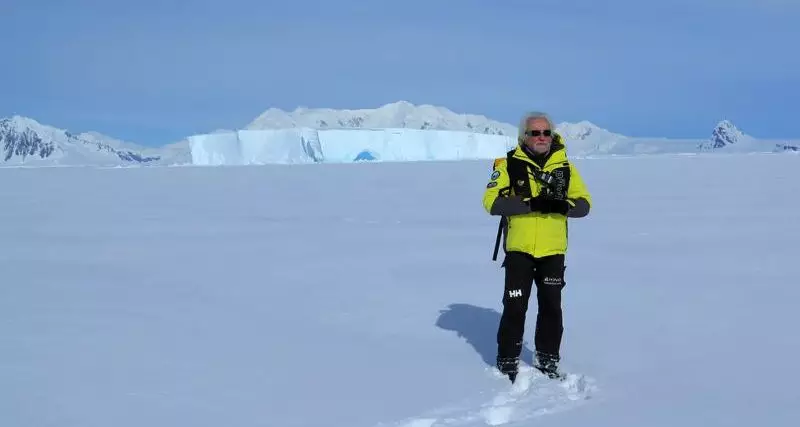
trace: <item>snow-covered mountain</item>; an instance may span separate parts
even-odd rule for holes
[[[713,131],[710,139],[703,144],[701,148],[706,149],[710,149],[721,148],[729,145],[738,143],[740,141],[753,138],[747,136],[737,128],[734,124],[727,120],[720,121]]]
[[[728,120],[722,120],[717,124],[708,140],[702,142],[698,147],[702,151],[733,152],[770,152],[793,151],[800,151],[800,140],[777,140],[756,138],[743,132]]]
[[[31,118],[16,115],[11,117],[0,119],[0,147],[1,151],[0,166],[81,166],[85,165],[100,166],[159,165],[172,163],[180,163],[181,158],[188,158],[188,143],[176,144],[159,148],[148,148],[122,141],[94,132],[74,134],[66,130],[42,124]]]
[[[610,131],[591,122],[586,120],[575,123],[563,122],[558,123],[556,127],[557,132],[566,140],[568,151],[574,156],[647,154],[685,152],[695,152],[697,144],[702,140],[683,140],[662,138],[632,137]]]
[[[430,151],[442,151],[440,147],[444,145],[450,147],[454,144],[471,144],[459,150],[471,153],[465,158],[471,158],[477,153],[502,153],[509,142],[505,139],[497,143],[503,146],[495,150],[487,150],[486,137],[482,141],[482,147],[478,150],[474,149],[474,144],[463,137],[462,132],[502,136],[510,139],[512,145],[516,143],[517,125],[497,121],[482,115],[456,113],[444,107],[424,104],[416,105],[406,101],[399,101],[374,108],[361,109],[299,108],[289,112],[274,107],[267,110],[245,127],[248,143],[254,141],[253,131],[270,131],[290,129],[304,129],[304,133],[315,130],[337,138],[325,138],[320,135],[317,139],[330,141],[327,149],[329,153],[336,143],[348,139],[327,131],[343,129],[356,130],[403,129],[410,138],[402,140],[394,134],[385,136],[381,141],[375,141],[377,134],[369,132],[370,146],[383,145],[387,150],[396,151],[400,148],[388,147],[389,144],[404,144],[414,148],[406,148],[400,157],[409,158],[408,150],[416,151],[418,159],[428,156]],[[663,140],[635,139],[603,129],[587,120],[575,123],[561,122],[556,125],[557,131],[568,140],[570,152],[574,155],[649,153],[665,151],[697,151],[697,146],[702,140],[683,141],[665,146]],[[209,146],[222,145],[222,140],[232,143],[238,139],[233,131],[224,136],[219,134],[210,138],[203,137],[202,158],[215,158],[219,161],[224,158],[224,154],[212,155],[207,150]],[[436,142],[429,138],[424,144],[420,139],[420,135],[406,130],[454,131],[458,134],[439,133],[440,137]],[[281,141],[269,144],[284,149],[290,145],[283,134]],[[229,154],[237,151],[235,147],[226,147],[225,152]],[[264,134],[261,139],[265,141],[272,136]],[[253,151],[251,147],[245,147],[238,150]],[[340,159],[339,149],[333,158]],[[348,153],[354,151],[353,147],[348,147]],[[302,143],[299,137],[296,145]]]
[[[246,130],[257,130],[299,128],[307,128],[320,130],[335,129],[404,129],[437,130],[472,132],[491,135],[503,135],[516,138],[518,126],[491,119],[482,115],[456,113],[444,107],[425,104],[415,105],[406,101],[400,101],[375,108],[361,109],[340,109],[299,107],[292,111],[286,111],[276,108],[270,108],[260,115],[245,127]],[[617,139],[626,137],[601,128],[587,120],[575,123],[562,122],[557,124],[557,131],[570,140],[600,139],[605,140]]]
[[[375,129],[402,128],[428,130],[448,130],[474,132],[483,134],[516,136],[516,126],[493,120],[481,115],[455,113],[447,108],[424,104],[416,106],[404,100],[369,109],[348,109],[310,108],[300,107],[290,112],[271,107],[246,126],[246,130],[282,129],[289,128],[334,129]]]
[[[456,113],[444,107],[428,105],[415,105],[406,101],[399,101],[375,108],[355,109],[310,108],[302,107],[289,111],[273,108],[268,109],[244,128],[249,131],[287,129],[291,128],[323,131],[333,129],[404,129],[454,131],[506,136],[510,138],[516,138],[517,130],[516,125],[497,121],[482,115]],[[800,145],[795,141],[772,141],[753,138],[742,134],[728,121],[721,122],[713,131],[709,138],[680,139],[657,137],[632,137],[610,131],[585,120],[577,122],[558,122],[555,129],[567,140],[570,153],[576,156],[654,154],[665,153],[695,153],[705,151],[733,151],[729,149],[717,150],[729,144],[719,142],[741,139],[751,141],[751,145],[740,144],[740,151],[769,152],[793,150]],[[227,132],[226,141],[232,141],[235,131]],[[281,139],[281,146],[287,142]],[[446,138],[451,141],[459,138]]]
[[[599,127],[591,122],[585,120],[575,123],[562,122],[557,125],[557,130],[562,136],[568,140],[577,140],[600,139],[606,140],[613,139],[624,138],[624,136]]]
[[[714,128],[708,138],[687,139],[656,137],[632,137],[609,131],[587,121],[575,123],[560,123],[557,127],[558,132],[567,140],[570,153],[574,155],[601,155],[606,154],[625,155],[671,153],[723,152],[738,152],[742,153],[800,151],[800,140],[777,140],[757,138],[744,133],[728,120],[722,120]]]

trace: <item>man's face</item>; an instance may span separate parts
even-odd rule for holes
[[[547,153],[550,149],[552,141],[552,132],[546,119],[537,118],[535,119],[529,119],[526,123],[526,130],[525,145],[534,152],[542,154]]]

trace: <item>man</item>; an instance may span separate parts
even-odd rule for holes
[[[521,120],[517,147],[507,153],[507,157],[495,160],[494,168],[483,197],[483,205],[489,214],[505,217],[505,258],[502,265],[505,269],[505,292],[503,298],[503,311],[497,333],[497,368],[514,382],[517,374],[527,309],[533,283],[536,284],[538,309],[535,332],[535,367],[552,378],[560,377],[558,366],[563,329],[561,303],[567,247],[567,219],[585,217],[590,211],[591,197],[577,169],[567,158],[565,146],[560,135],[556,134],[552,122],[545,113],[527,113]]]

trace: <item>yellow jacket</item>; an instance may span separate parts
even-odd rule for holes
[[[542,168],[519,146],[510,151],[507,158],[499,158],[495,160],[492,174],[483,196],[483,205],[488,214],[506,217],[505,252],[520,251],[538,257],[566,253],[568,236],[567,217],[576,218],[586,216],[591,206],[591,197],[585,184],[577,169],[567,158],[565,146],[561,142],[560,136],[555,135],[551,150]],[[531,175],[539,171],[545,171],[560,177],[566,188],[566,199],[570,206],[567,214],[531,212],[530,208],[525,202],[543,191],[543,184]],[[509,160],[532,168],[527,174],[527,182],[512,183],[509,173]],[[516,191],[528,192],[521,186],[527,184],[530,189],[530,194],[519,195]]]

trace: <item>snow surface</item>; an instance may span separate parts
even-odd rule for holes
[[[590,217],[571,221],[565,304],[564,364],[571,380],[561,385],[526,372],[514,388],[492,371],[495,333],[501,307],[503,272],[491,258],[498,218],[486,215],[479,202],[491,167],[487,161],[307,165],[222,168],[78,168],[0,169],[0,180],[26,184],[0,186],[0,272],[0,426],[162,427],[279,426],[379,427],[516,425],[521,426],[800,426],[797,386],[800,312],[797,261],[800,232],[796,194],[800,194],[800,155],[700,155],[576,160],[595,199]],[[527,322],[525,361],[530,364],[534,315]]]

